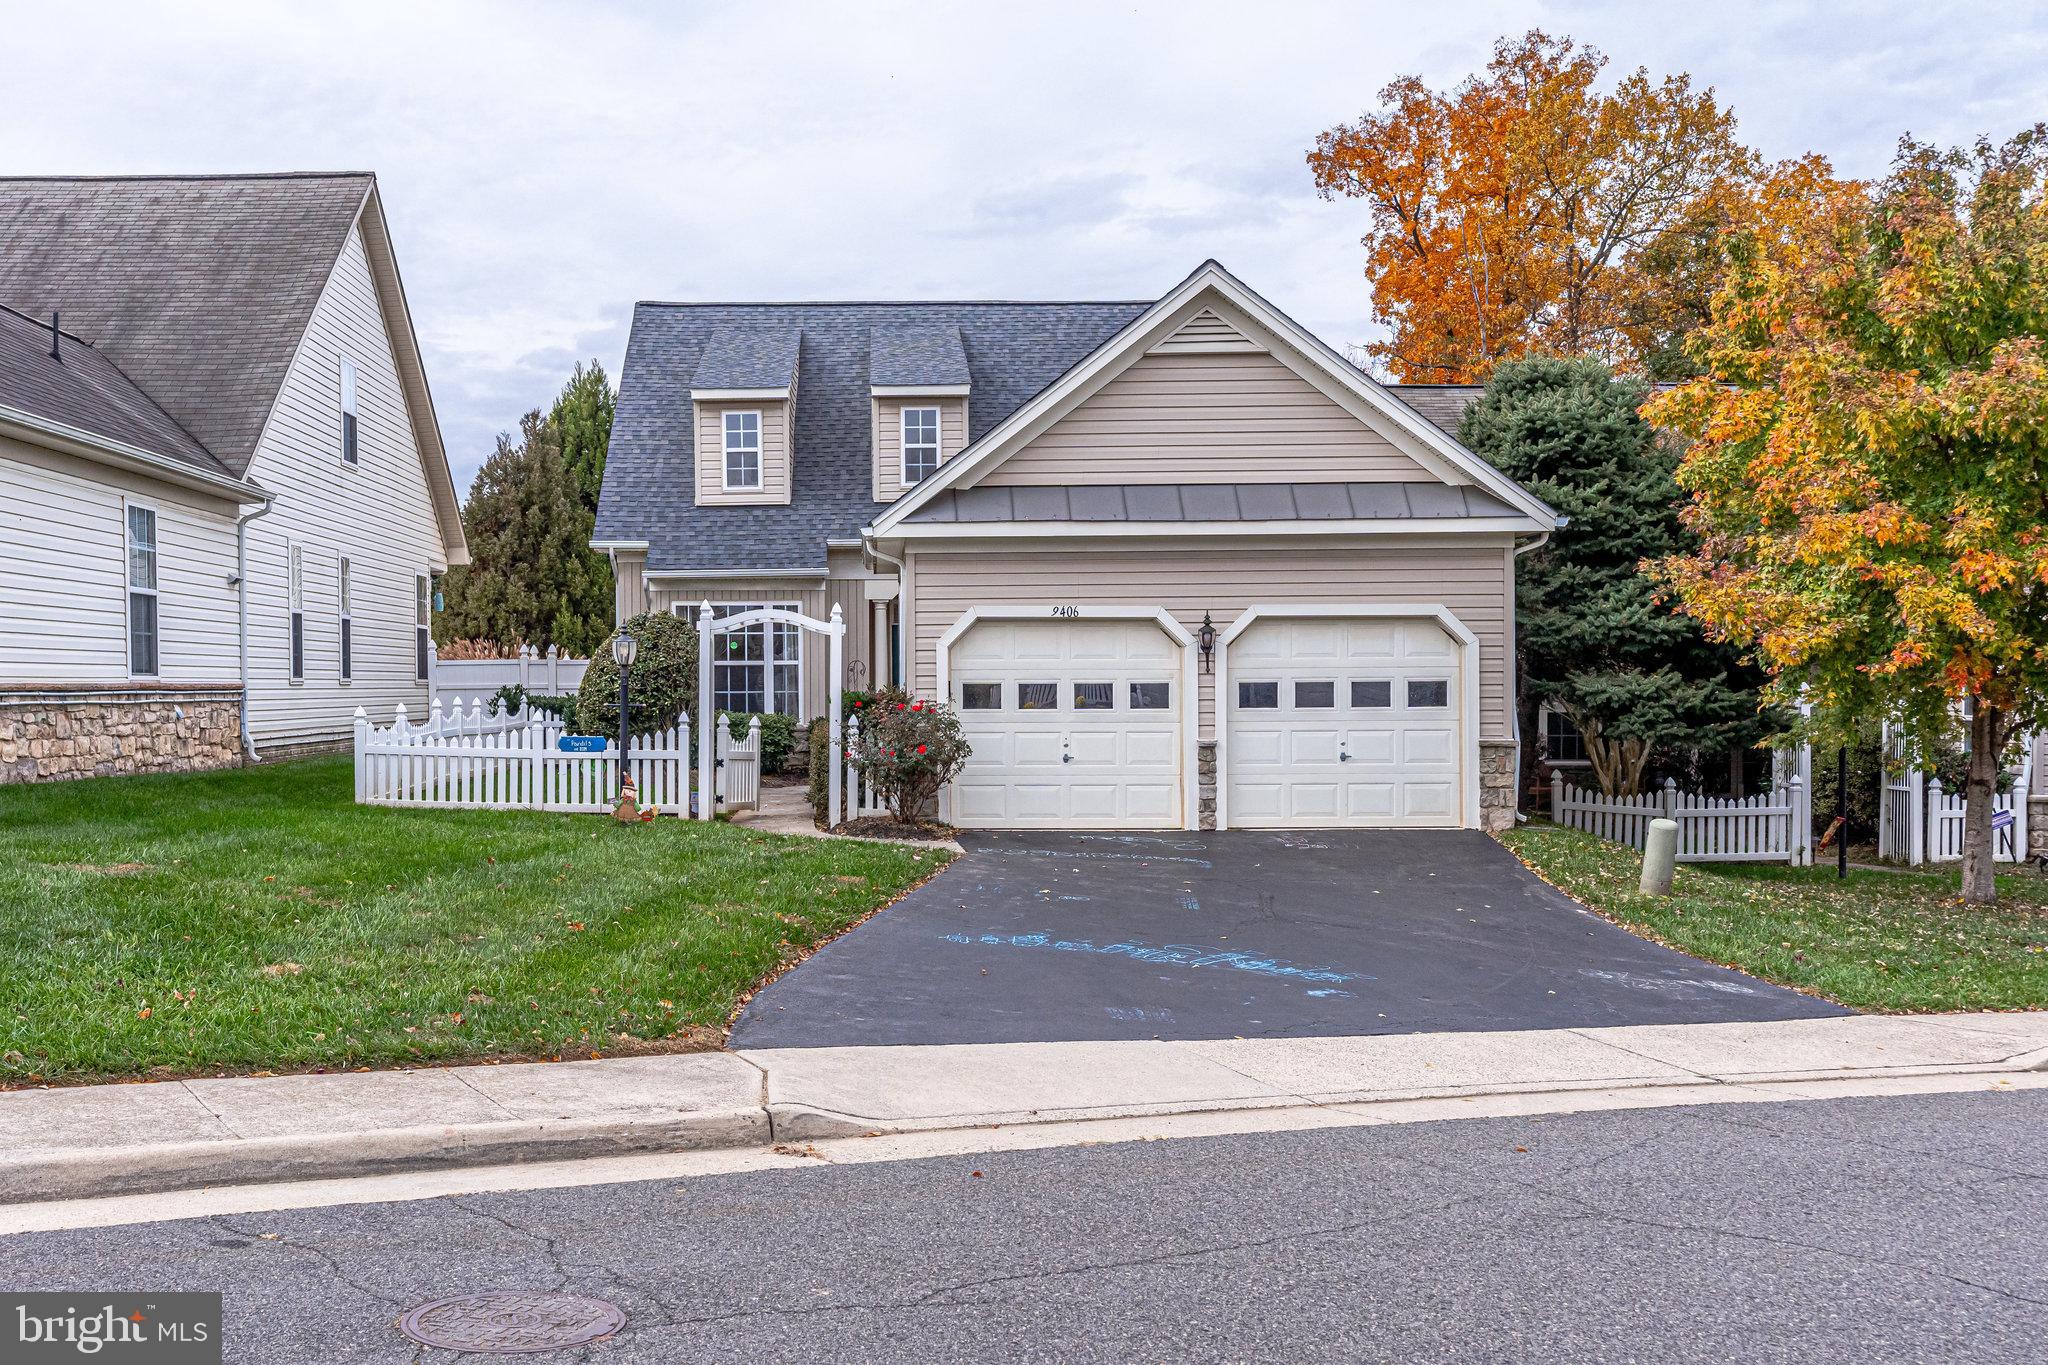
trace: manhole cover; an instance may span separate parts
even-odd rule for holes
[[[494,1354],[534,1353],[587,1344],[615,1334],[625,1323],[625,1314],[615,1305],[599,1299],[561,1293],[496,1291],[437,1300],[412,1308],[398,1320],[398,1328],[408,1337],[427,1346],[450,1350]]]

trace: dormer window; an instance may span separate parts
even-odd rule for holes
[[[936,407],[905,407],[901,413],[902,481],[906,486],[914,484],[936,471],[941,463],[940,410]]]
[[[758,490],[762,485],[761,413],[757,411],[726,412],[723,417],[724,449],[724,488],[729,491]]]

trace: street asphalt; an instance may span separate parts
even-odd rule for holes
[[[941,876],[819,952],[757,995],[738,1021],[730,1043],[739,1048],[1356,1035],[1797,1019],[1845,1014],[1841,1008],[1653,944],[1601,920],[1530,872],[1498,843],[1479,832],[1368,830],[1138,834],[972,833],[962,837],[968,853]]]
[[[2030,1091],[1473,1120],[1077,1147],[268,1213],[0,1238],[0,1287],[224,1290],[228,1359],[239,1362],[455,1361],[454,1355],[414,1352],[391,1324],[421,1301],[491,1289],[565,1290],[615,1302],[627,1317],[619,1336],[586,1352],[524,1356],[534,1362],[1142,1361],[2039,1362],[2048,1313],[2048,1092]]]

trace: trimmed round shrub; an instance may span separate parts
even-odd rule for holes
[[[669,612],[651,612],[629,619],[621,629],[637,641],[636,659],[630,672],[632,733],[643,734],[665,729],[692,715],[696,701],[698,641],[694,625]],[[619,673],[611,652],[616,632],[606,637],[591,660],[576,698],[575,717],[585,732],[617,736]]]

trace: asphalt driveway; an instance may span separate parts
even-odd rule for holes
[[[1344,1035],[1791,1019],[1844,1014],[1844,1009],[1653,944],[1601,920],[1528,871],[1497,842],[1475,831],[1373,831],[1157,833],[979,833],[962,837],[968,853],[941,876],[788,972],[752,1000],[733,1031],[733,1047],[821,1046]]]

